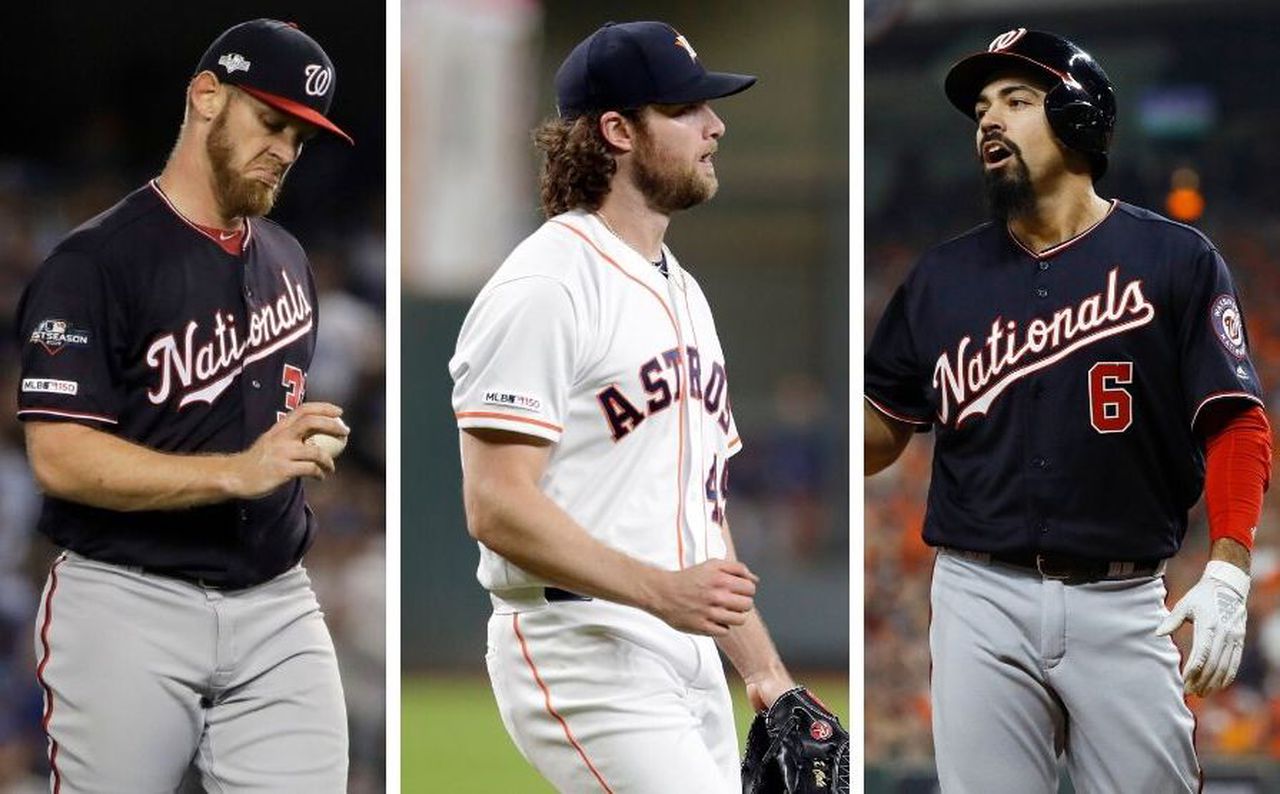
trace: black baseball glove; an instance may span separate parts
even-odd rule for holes
[[[850,784],[849,737],[837,718],[804,687],[796,687],[782,694],[767,711],[756,716],[749,731],[742,767],[743,794],[849,794]]]

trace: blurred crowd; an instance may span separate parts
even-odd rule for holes
[[[351,743],[350,792],[383,792],[385,785],[385,414],[384,373],[385,264],[382,195],[347,195],[340,207],[290,205],[294,191],[305,201],[310,182],[331,178],[333,169],[318,146],[313,155],[324,167],[292,174],[275,217],[302,242],[310,257],[319,292],[317,353],[307,380],[307,399],[339,403],[352,430],[351,443],[339,463],[337,476],[307,486],[308,497],[319,518],[320,532],[305,561],[336,646],[347,702]],[[42,694],[36,682],[33,627],[40,592],[57,550],[34,531],[41,500],[26,463],[20,423],[15,419],[18,361],[13,315],[24,285],[53,246],[72,228],[109,207],[152,175],[123,173],[120,168],[98,163],[69,175],[26,160],[0,161],[0,390],[0,792],[48,791],[45,740],[41,726]]]
[[[813,376],[798,371],[784,374],[773,383],[770,415],[757,421],[738,421],[745,441],[742,453],[734,457],[729,468],[729,516],[738,555],[755,566],[771,563],[797,568],[837,565],[843,572],[849,540],[837,495],[845,488],[847,470],[838,455],[847,438],[832,431],[839,426],[828,390]]]
[[[899,462],[884,472],[865,481],[865,550],[866,758],[868,763],[927,761],[931,758],[928,637],[930,576],[935,553],[920,540],[932,451],[932,436],[917,435]],[[1265,502],[1253,557],[1253,587],[1249,601],[1248,638],[1237,682],[1224,692],[1205,698],[1189,697],[1188,702],[1197,717],[1197,746],[1207,762],[1280,757],[1280,501],[1273,490]],[[1267,393],[1268,413],[1273,429],[1280,427],[1280,248],[1280,218],[1251,217],[1238,211],[1214,214],[1198,225],[1215,241],[1233,271],[1246,316],[1253,360]],[[895,240],[884,234],[868,242],[864,315],[868,338],[887,301],[921,252],[950,235],[940,233],[934,240],[904,232]],[[1195,508],[1181,553],[1169,563],[1166,581],[1171,603],[1199,579],[1208,555],[1209,542],[1202,503]],[[1190,629],[1183,627],[1175,637],[1184,654],[1190,643]],[[1127,195],[1107,184],[1103,195]],[[1163,212],[1155,200],[1146,205]]]

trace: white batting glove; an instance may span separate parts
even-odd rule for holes
[[[1192,620],[1194,627],[1192,647],[1182,670],[1185,692],[1202,696],[1226,687],[1234,680],[1242,657],[1247,614],[1246,603],[1250,585],[1249,574],[1233,564],[1219,560],[1211,560],[1207,565],[1201,580],[1181,598],[1156,630],[1156,635],[1169,635],[1186,620]]]

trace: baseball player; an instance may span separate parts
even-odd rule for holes
[[[204,53],[187,88],[184,121],[163,173],[59,242],[25,291],[18,309],[22,367],[19,402],[32,469],[46,497],[38,528],[66,550],[51,568],[37,621],[35,640],[53,792],[157,792],[174,790],[194,760],[209,791],[345,791],[347,744],[345,709],[333,647],[301,561],[317,530],[299,478],[322,479],[335,470],[331,454],[303,440],[314,433],[346,437],[338,406],[302,402],[315,339],[317,300],[305,254],[293,236],[265,218],[304,142],[319,129],[350,139],[326,117],[334,91],[334,67],[320,45],[292,25],[262,18],[229,28]]]
[[[997,37],[987,50],[956,63],[944,82],[949,101],[976,122],[975,147],[995,219],[927,252],[893,297],[866,352],[865,450],[868,474],[889,466],[916,432],[934,430],[936,442],[923,538],[938,549],[932,584],[931,628],[933,728],[939,777],[944,792],[1056,792],[1056,757],[1062,753],[1076,790],[1092,792],[1196,792],[1200,775],[1184,691],[1202,696],[1233,681],[1244,640],[1251,546],[1270,469],[1270,435],[1238,298],[1228,269],[1214,245],[1200,232],[1129,204],[1099,197],[1093,184],[1104,174],[1117,111],[1111,82],[1090,55],[1058,35],[1019,28]],[[1212,550],[1203,578],[1168,611],[1162,562],[1176,553],[1201,490],[1206,495]],[[1184,665],[1169,634],[1185,620],[1194,621],[1194,642]]]
[[[735,557],[725,512],[728,459],[741,449],[730,402],[725,361],[706,297],[662,240],[673,214],[710,199],[718,188],[713,158],[726,127],[707,102],[749,89],[755,77],[705,71],[691,42],[661,21],[604,25],[574,48],[555,76],[559,116],[541,125],[535,137],[545,156],[540,194],[548,221],[518,246],[483,288],[464,322],[450,367],[460,436],[468,530],[480,543],[479,581],[492,595],[487,664],[502,720],[518,749],[558,790],[566,792],[740,792],[738,751],[728,689],[715,641],[741,673],[754,706],[762,710],[793,685],[753,605],[757,577]]]

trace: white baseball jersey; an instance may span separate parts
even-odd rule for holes
[[[594,214],[573,210],[550,219],[514,250],[479,294],[464,323],[450,369],[454,381],[453,404],[459,427],[500,429],[541,437],[555,443],[541,486],[545,493],[598,540],[627,554],[671,571],[727,555],[723,535],[727,459],[741,448],[730,405],[726,367],[709,306],[698,284],[665,248],[668,277],[612,233]],[[546,584],[481,545],[480,583],[492,591]]]

